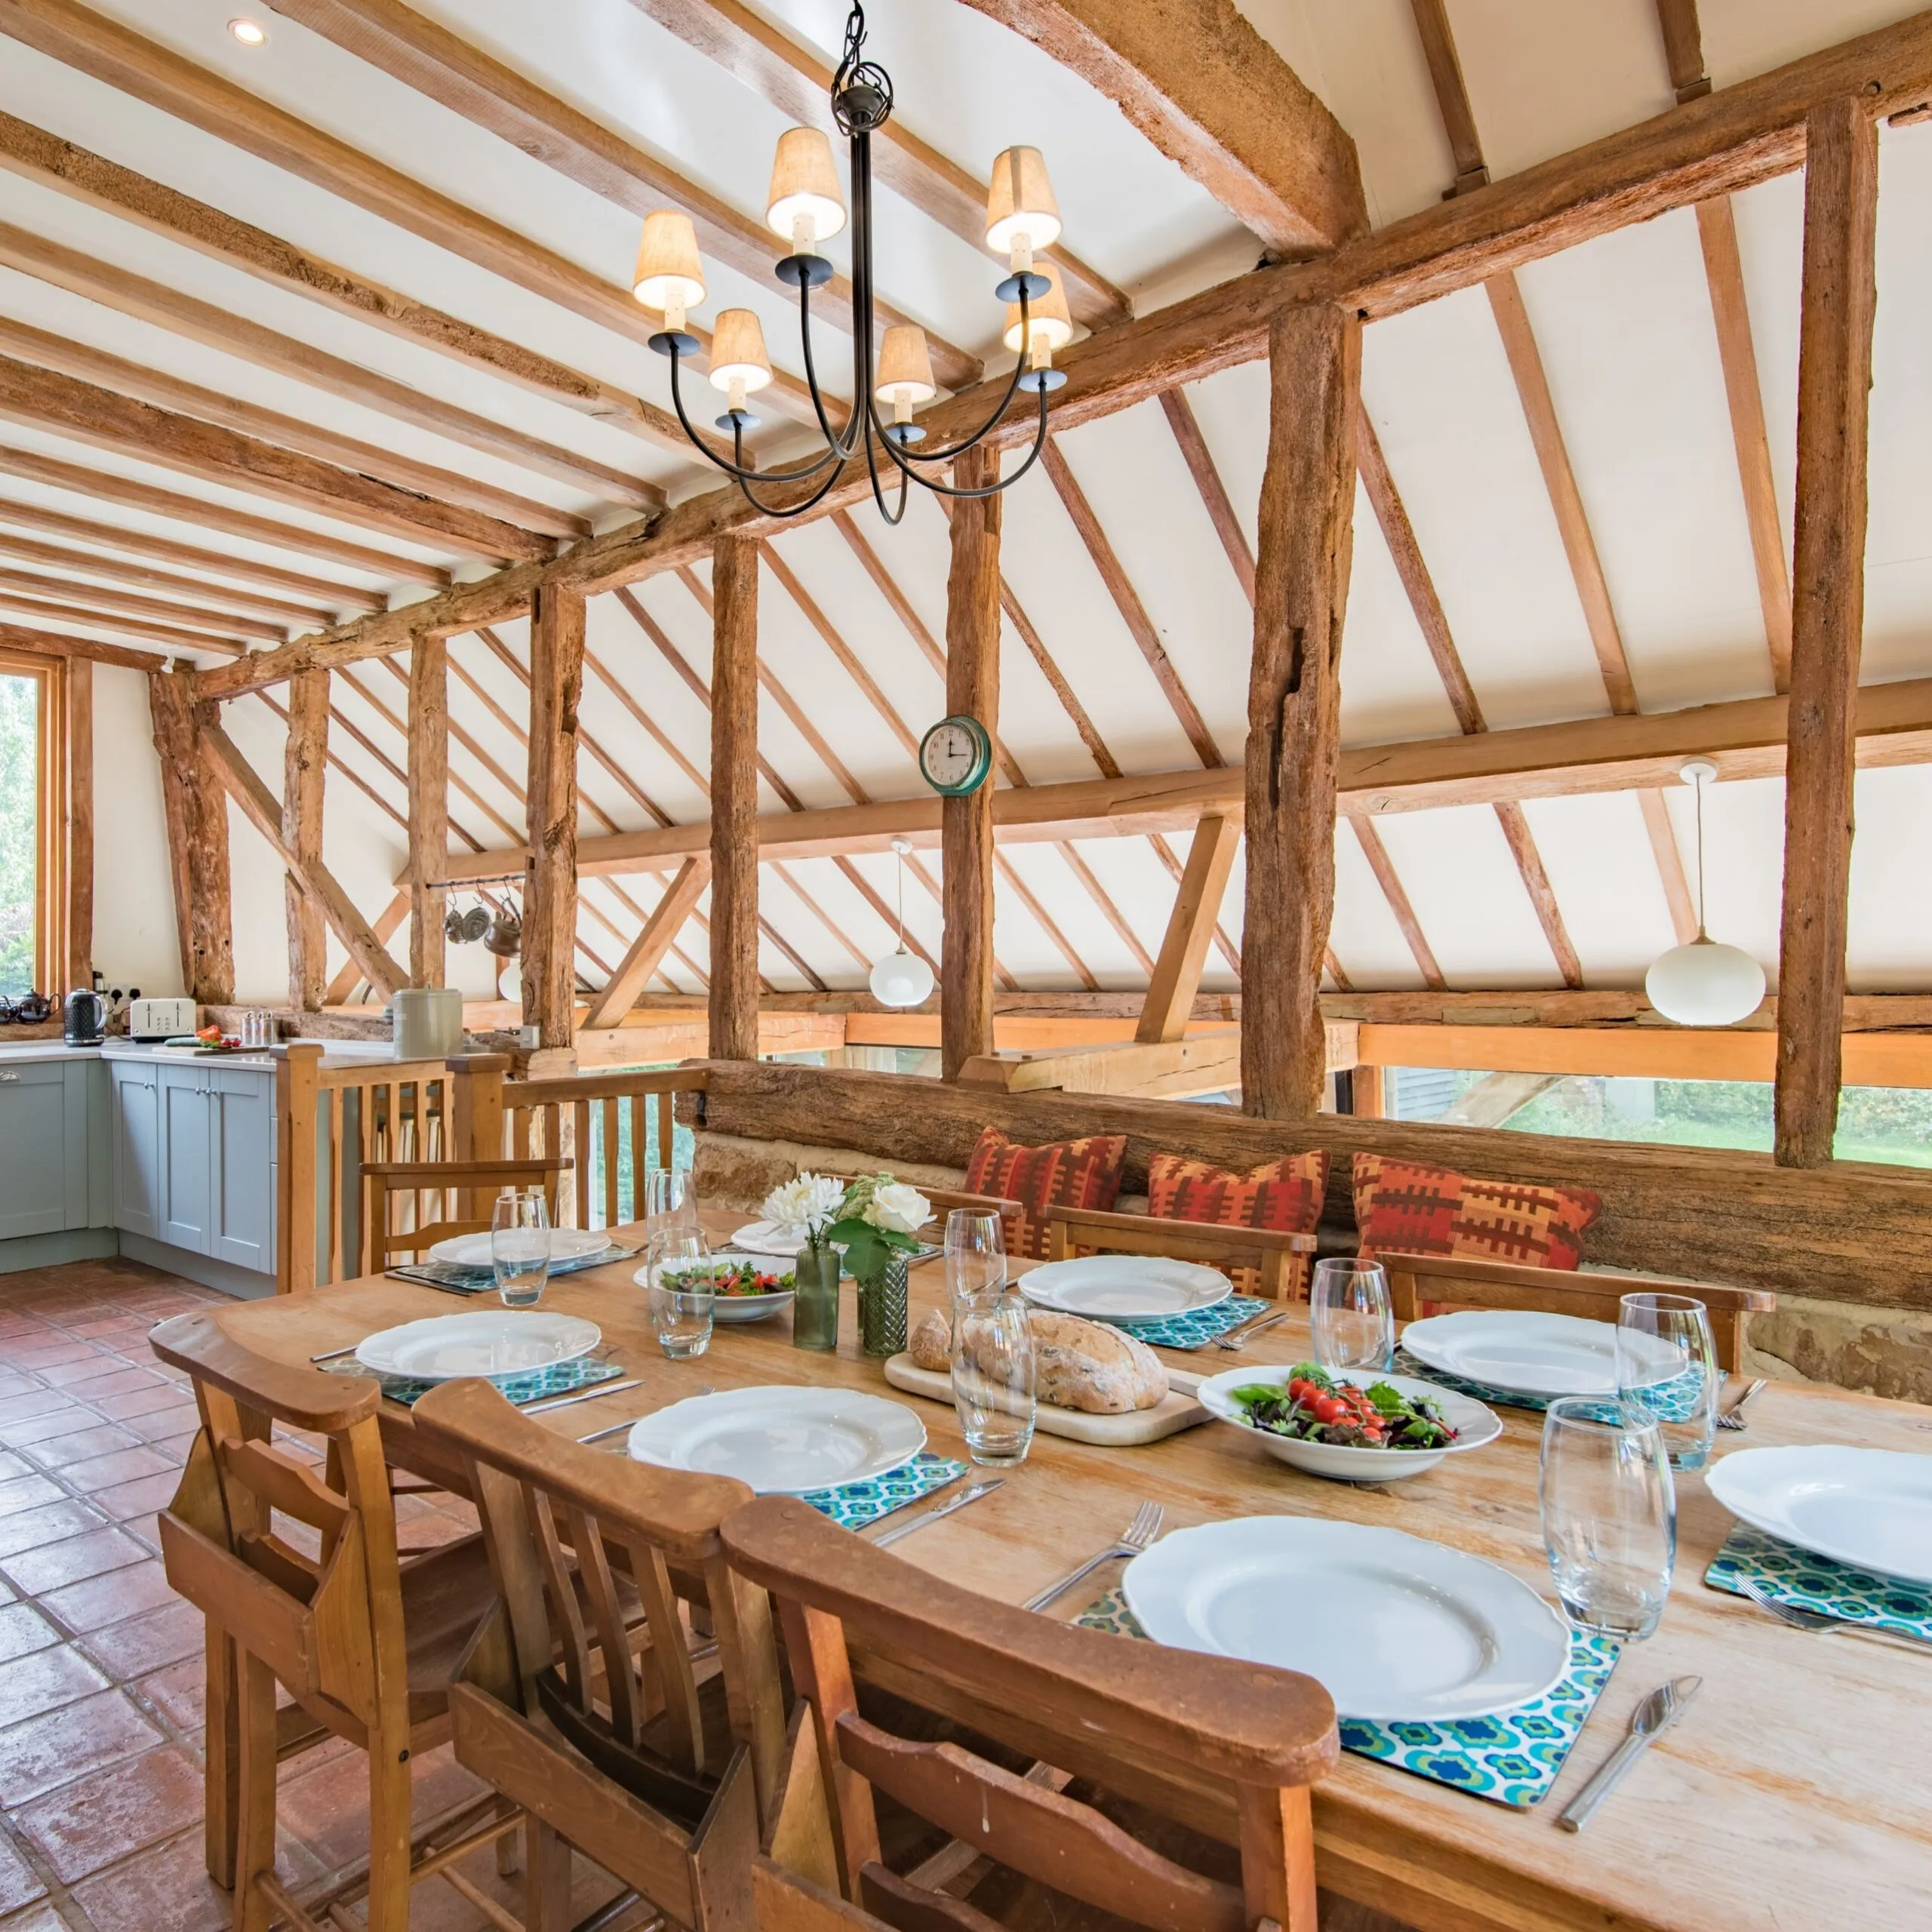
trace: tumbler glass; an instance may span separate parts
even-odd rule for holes
[[[1676,1539],[1675,1495],[1660,1427],[1655,1418],[1637,1404],[1592,1396],[1570,1396],[1552,1401],[1546,1413],[1541,1448],[1540,1490],[1542,1526],[1548,1560],[1560,1600],[1572,1624],[1594,1632],[1633,1640],[1650,1637],[1662,1616],[1674,1569]]]
[[[1033,1435],[1036,1408],[1036,1358],[1026,1305],[1018,1294],[997,1287],[955,1300],[952,1380],[956,1411],[969,1456],[975,1463],[996,1468],[1015,1465],[1026,1459]]]
[[[702,1355],[709,1346],[712,1331],[716,1279],[706,1266],[709,1258],[709,1245],[701,1234],[675,1229],[651,1237],[647,1264],[650,1313],[654,1334],[664,1355],[673,1360]]]
[[[1330,1371],[1387,1371],[1392,1364],[1395,1341],[1394,1320],[1386,1274],[1380,1263],[1342,1257],[1323,1260],[1315,1263],[1310,1295],[1310,1321],[1315,1358],[1321,1367]]]
[[[948,1214],[944,1239],[945,1275],[949,1297],[955,1306],[964,1298],[998,1291],[1007,1278],[1002,1220],[996,1212],[974,1209],[954,1209]]]
[[[1712,1444],[1721,1380],[1708,1310],[1703,1302],[1687,1296],[1644,1292],[1622,1297],[1615,1345],[1619,1395],[1657,1420],[1672,1469],[1694,1471],[1705,1466]]]
[[[492,1266],[499,1294],[504,1306],[512,1308],[532,1307],[540,1300],[550,1269],[550,1226],[547,1202],[540,1189],[525,1191],[505,1190],[494,1203],[491,1239]]]
[[[650,1171],[647,1180],[646,1223],[648,1238],[673,1232],[700,1233],[697,1196],[689,1170],[660,1168]]]

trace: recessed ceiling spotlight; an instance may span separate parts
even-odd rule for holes
[[[268,37],[265,29],[258,22],[245,17],[239,17],[229,20],[227,29],[233,38],[245,46],[258,47],[264,45]]]

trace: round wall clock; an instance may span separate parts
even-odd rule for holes
[[[943,718],[929,729],[921,742],[918,758],[921,772],[932,789],[944,796],[964,796],[975,792],[989,776],[992,762],[992,746],[989,732],[977,718],[961,714]]]

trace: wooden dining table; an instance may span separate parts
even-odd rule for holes
[[[1733,1524],[1698,1475],[1680,1475],[1675,1578],[1659,1632],[1628,1647],[1553,1789],[1535,1808],[1518,1811],[1348,1752],[1314,1794],[1319,1878],[1324,1888],[1432,1932],[1794,1932],[1833,1920],[1899,1932],[1932,1926],[1932,1658],[1857,1635],[1806,1634],[1702,1580]],[[1391,1527],[1491,1560],[1552,1598],[1538,1520],[1539,1416],[1505,1408],[1501,1439],[1398,1484],[1362,1487],[1291,1471],[1239,1429],[1211,1421],[1149,1445],[1096,1447],[1042,1432],[998,1492],[896,1544],[903,1559],[1004,1601],[1018,1603],[1121,1534],[1143,1499],[1164,1506],[1166,1530],[1241,1516],[1289,1514]],[[549,1412],[543,1426],[574,1436],[713,1387],[817,1385],[880,1392],[916,1411],[937,1453],[964,1457],[951,1407],[898,1392],[860,1349],[849,1293],[836,1354],[795,1349],[788,1315],[718,1327],[703,1357],[673,1362],[660,1354],[629,1261],[553,1279],[543,1306],[594,1320],[633,1388]],[[379,1276],[222,1309],[223,1329],[263,1356],[297,1364],[398,1323],[486,1304]],[[1752,1403],[1747,1432],[1718,1435],[1717,1455],[1768,1445],[1835,1443],[1932,1454],[1932,1408],[1822,1387],[1774,1383]],[[1559,1829],[1556,1816],[1620,1740],[1642,1696],[1667,1679],[1695,1673],[1703,1684],[1687,1715],[1651,1750],[1584,1832]],[[1306,1353],[1306,1323],[1297,1315],[1263,1333],[1239,1355],[1215,1349],[1165,1356],[1171,1367],[1211,1374],[1238,1362],[1291,1363]],[[405,1406],[385,1401],[380,1424],[392,1463],[460,1490],[465,1475],[429,1452]],[[912,1271],[912,1317],[945,1301],[942,1269],[930,1262]],[[1119,1579],[1110,1564],[1050,1613],[1070,1617]],[[714,1235],[730,1233],[742,1216],[706,1214]]]

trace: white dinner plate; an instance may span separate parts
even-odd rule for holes
[[[1741,1450],[1727,1454],[1706,1469],[1706,1485],[1725,1508],[1754,1527],[1817,1555],[1921,1585],[1932,1584],[1932,1456],[1832,1444]]]
[[[355,1351],[358,1363],[379,1374],[434,1382],[468,1377],[493,1377],[526,1372],[583,1356],[597,1347],[601,1338],[598,1324],[582,1318],[541,1311],[498,1309],[420,1319],[366,1337]]]
[[[1503,1423],[1493,1411],[1475,1398],[1419,1379],[1371,1371],[1329,1371],[1335,1381],[1365,1388],[1385,1381],[1406,1398],[1424,1398],[1434,1404],[1457,1437],[1444,1447],[1410,1450],[1335,1444],[1297,1439],[1258,1428],[1231,1396],[1234,1389],[1266,1383],[1284,1387],[1296,1373],[1293,1366],[1251,1367],[1227,1371],[1200,1383],[1195,1397],[1215,1417],[1251,1434],[1274,1458],[1303,1472],[1331,1479],[1377,1484],[1423,1474],[1450,1454],[1484,1446],[1503,1433]]]
[[[432,1260],[456,1266],[484,1269],[492,1266],[491,1235],[487,1231],[451,1238],[433,1244],[429,1251]],[[602,1252],[612,1244],[608,1231],[554,1228],[550,1230],[549,1257],[552,1265]]]
[[[1019,1279],[1022,1295],[1035,1306],[1084,1318],[1121,1323],[1155,1321],[1214,1306],[1232,1294],[1232,1282],[1220,1272],[1204,1266],[1158,1257],[1101,1255],[1048,1263],[1034,1268]]]
[[[926,1445],[925,1426],[912,1409],[873,1395],[823,1387],[759,1386],[688,1398],[640,1420],[629,1436],[629,1453],[633,1459],[656,1465],[736,1478],[761,1494],[795,1494],[884,1475],[912,1460]]]
[[[1441,1721],[1495,1714],[1543,1695],[1563,1677],[1571,1656],[1567,1627],[1558,1612],[1518,1577],[1486,1561],[1389,1529],[1312,1518],[1269,1516],[1220,1521],[1175,1532],[1129,1562],[1122,1581],[1130,1610],[1152,1638],[1169,1645],[1299,1670],[1322,1682],[1343,1716],[1374,1721]]]
[[[1552,1398],[1568,1395],[1610,1395],[1617,1393],[1617,1324],[1553,1313],[1495,1310],[1466,1310],[1413,1321],[1401,1332],[1401,1346],[1420,1363],[1462,1380],[1505,1392]],[[1654,1380],[1666,1380],[1679,1372],[1681,1365],[1673,1347],[1651,1337],[1635,1338],[1655,1362]]]
[[[795,1289],[786,1288],[758,1294],[741,1295],[713,1295],[713,1319],[718,1323],[748,1323],[766,1318],[792,1305]],[[779,1257],[735,1249],[716,1252],[708,1258],[708,1263],[732,1265],[749,1263],[764,1272],[782,1275],[791,1271],[775,1265]],[[632,1281],[641,1287],[651,1286],[649,1266],[635,1272]],[[692,1263],[692,1267],[703,1266],[707,1263]]]
[[[761,1220],[740,1228],[731,1237],[732,1247],[755,1255],[790,1257],[796,1255],[804,1246],[804,1237],[798,1228],[786,1224]]]

